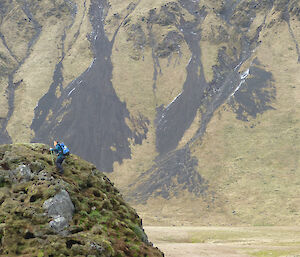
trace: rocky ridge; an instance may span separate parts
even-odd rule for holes
[[[38,144],[19,144],[15,145],[0,145],[0,235],[1,239],[0,248],[0,256],[52,256],[164,256],[161,252],[150,243],[142,227],[142,221],[133,209],[125,203],[119,192],[104,174],[100,172],[91,164],[74,155],[67,157],[65,164],[65,173],[61,176],[56,172],[52,162],[52,158],[46,145]]]

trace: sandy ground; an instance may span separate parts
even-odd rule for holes
[[[154,245],[156,246],[164,252],[166,257],[179,257],[186,256],[190,257],[207,256],[211,256],[220,257],[218,256],[234,257],[241,256],[239,257],[250,256],[239,252],[235,249],[229,246],[209,244],[197,243],[159,243]]]
[[[165,257],[196,257],[200,256],[219,257],[223,257],[270,256],[277,256],[300,257],[300,227],[145,227],[145,230],[151,242],[165,253]]]

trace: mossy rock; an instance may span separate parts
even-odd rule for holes
[[[65,172],[62,176],[57,173],[52,161],[48,146],[40,144],[20,144],[16,145],[0,145],[0,186],[0,202],[1,206],[0,213],[0,236],[1,240],[0,255],[14,256],[18,255],[43,256],[164,256],[161,252],[145,239],[146,235],[144,234],[140,219],[133,209],[125,203],[120,194],[111,181],[102,173],[96,170],[95,166],[74,155],[67,157],[64,167]],[[59,233],[49,226],[49,222],[53,219],[46,214],[43,205],[45,201],[59,193],[63,189],[67,191],[75,208],[72,218],[69,222],[69,226]],[[25,168],[31,174],[30,181],[16,180],[13,171],[20,166]]]

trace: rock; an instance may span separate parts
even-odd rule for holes
[[[39,180],[49,181],[54,179],[53,176],[45,171],[40,171],[37,176]]]
[[[3,161],[8,162],[16,163],[20,160],[20,156],[16,155],[14,152],[10,151],[6,151],[4,156]]]
[[[36,161],[34,163],[33,161],[30,165],[30,169],[34,172],[38,173],[44,169],[45,167],[45,165],[40,162]]]
[[[69,156],[69,162],[65,169],[65,176],[59,176],[51,162],[51,157],[47,146],[36,144],[19,144],[15,146],[8,145],[0,146],[0,161],[9,148],[14,153],[10,155],[20,155],[20,160],[10,166],[0,166],[0,206],[0,246],[0,255],[11,256],[100,256],[106,257],[117,256],[118,252],[124,256],[123,247],[127,249],[126,256],[148,256],[159,257],[163,256],[160,251],[143,242],[139,236],[140,230],[135,228],[136,234],[128,226],[141,226],[139,218],[132,208],[124,201],[118,191],[104,174],[96,170],[95,166],[74,155]],[[34,178],[27,182],[22,183],[18,182],[27,180]],[[38,163],[44,164],[45,168],[41,170],[42,166]],[[118,237],[116,243],[114,234]],[[102,208],[103,203],[107,208]],[[126,233],[131,230],[131,234]]]
[[[49,224],[51,228],[53,228],[56,232],[60,232],[63,231],[67,226],[68,228],[68,223],[72,218],[75,208],[73,204],[67,191],[65,190],[61,190],[61,192],[56,195],[52,198],[49,199],[44,202],[43,207],[46,211],[49,217],[52,217],[53,219]]]
[[[10,178],[15,182],[21,182],[19,183],[27,182],[33,179],[34,175],[31,171],[29,167],[25,165],[20,165],[14,170],[10,172]]]
[[[67,226],[68,228],[68,221],[65,217],[61,216],[57,216],[56,218],[55,216],[53,220],[49,222],[49,226],[55,230],[59,232],[60,231],[64,230]]]
[[[163,42],[159,43],[156,49],[155,50],[157,56],[161,58],[163,58],[167,57],[173,52],[179,52],[180,50],[180,45],[183,40],[183,38],[178,32],[174,31],[170,31],[164,39]]]

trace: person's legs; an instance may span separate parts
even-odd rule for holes
[[[61,174],[63,173],[63,169],[62,164],[65,158],[63,156],[59,156],[58,158],[57,156],[56,165],[57,168]]]

